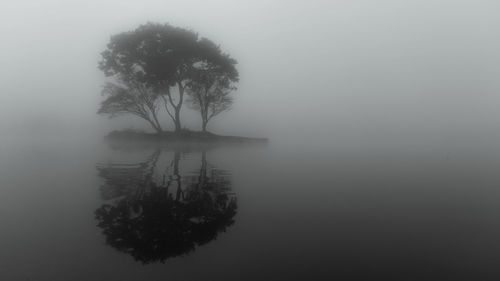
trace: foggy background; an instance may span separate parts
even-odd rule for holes
[[[97,67],[100,55],[113,34],[131,30],[148,21],[171,24],[193,30],[219,44],[223,50],[238,60],[240,79],[233,109],[220,115],[211,122],[208,130],[222,134],[270,137],[273,142],[292,141],[317,145],[335,142],[350,145],[390,146],[399,143],[422,146],[447,144],[472,145],[490,141],[499,136],[500,106],[500,35],[500,4],[496,1],[415,1],[289,1],[29,1],[2,1],[0,12],[1,51],[0,56],[0,130],[4,137],[12,135],[65,138],[70,137],[100,137],[112,129],[141,128],[148,129],[148,123],[125,117],[110,119],[96,114],[101,98],[100,91],[106,77]],[[191,129],[200,130],[198,113],[183,107],[183,125]]]
[[[425,0],[261,1],[184,1],[95,0],[87,1],[49,0],[0,0],[0,250],[0,280],[66,280],[70,277],[91,280],[452,280],[499,280],[500,192],[500,2],[483,0],[455,1]],[[133,29],[150,21],[191,29],[221,45],[221,49],[237,60],[240,79],[233,109],[211,120],[208,130],[218,134],[270,138],[270,143],[189,145],[178,147],[169,143],[103,141],[103,137],[113,129],[150,129],[146,122],[126,116],[109,119],[96,113],[103,98],[100,93],[106,78],[97,67],[110,36]],[[170,181],[162,186],[168,195],[171,178],[185,185],[184,176],[201,175],[203,169],[224,171],[231,181],[230,190],[239,202],[235,221],[228,231],[186,256],[177,257],[164,264],[143,265],[111,245],[95,217],[96,210],[109,203],[102,190],[108,181],[97,167],[111,168],[130,166],[115,177],[118,186],[128,175],[137,179],[126,185],[137,195],[151,185],[148,176]],[[183,106],[181,124],[193,130],[201,130],[198,113]],[[150,156],[158,150],[161,155],[153,175],[135,168],[156,166]],[[163,128],[172,129],[172,121],[163,115]]]

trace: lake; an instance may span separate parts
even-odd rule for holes
[[[0,145],[0,280],[352,280],[500,280],[500,262],[500,150],[498,145],[409,145],[372,147],[341,144],[310,145],[303,143],[284,145],[272,140],[267,144],[218,144],[192,145],[121,142],[34,138],[28,139],[5,138]]]

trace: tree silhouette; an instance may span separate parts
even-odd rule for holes
[[[141,118],[149,122],[156,132],[161,133],[162,129],[158,119],[158,115],[160,107],[159,103],[158,94],[149,87],[143,83],[137,82],[128,81],[121,81],[122,85],[109,82],[104,87],[102,93],[106,98],[101,104],[101,106],[98,111],[98,114],[110,115],[110,118],[123,114],[132,114]]]
[[[166,24],[149,23],[140,26],[133,31],[125,32],[112,36],[107,48],[102,54],[102,59],[98,67],[108,76],[113,77],[121,81],[132,81],[140,85],[147,85],[147,89],[155,92],[157,97],[161,97],[166,111],[175,124],[175,131],[179,132],[181,128],[180,112],[184,102],[184,95],[186,90],[197,76],[193,74],[197,71],[196,66],[202,63],[207,63],[213,66],[217,66],[222,69],[234,68],[235,60],[230,59],[228,55],[222,53],[218,47],[207,39],[199,39],[197,34],[193,31]]]
[[[208,168],[205,152],[202,153],[201,167],[198,176],[180,176],[179,171],[180,152],[176,150],[171,166],[173,173],[160,184],[156,183],[152,178],[160,153],[156,152],[146,161],[129,167],[122,165],[116,167],[112,165],[108,167],[99,166],[99,173],[104,179],[104,186],[100,189],[104,199],[110,199],[115,198],[114,202],[104,204],[96,210],[95,216],[106,238],[107,243],[118,250],[132,255],[134,259],[145,264],[156,262],[163,262],[169,258],[186,254],[194,250],[197,246],[205,244],[216,238],[218,234],[234,223],[234,218],[237,208],[236,198],[231,191],[231,184],[227,176],[221,171]],[[130,168],[132,172],[129,177],[123,177]]]
[[[237,88],[233,85],[238,81],[238,73],[235,67],[235,60],[231,58],[226,54],[221,54],[220,48],[208,39],[202,39],[200,45],[204,46],[203,50],[205,53],[204,57],[209,58],[197,64],[195,68],[192,72],[192,80],[187,90],[190,100],[191,107],[199,111],[202,119],[202,131],[206,132],[207,123],[212,118],[222,112],[230,109],[233,99],[230,94]]]

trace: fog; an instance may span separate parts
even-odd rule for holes
[[[0,225],[0,280],[9,280],[93,280],[334,280],[440,280],[499,280],[500,176],[497,168],[500,161],[500,1],[397,0],[275,1],[112,0],[65,1],[5,0],[0,7]],[[147,22],[167,23],[191,30],[220,44],[220,48],[238,61],[239,79],[232,109],[219,115],[209,122],[209,131],[221,135],[269,138],[269,142],[245,143],[173,144],[168,142],[104,141],[109,131],[131,129],[152,131],[147,121],[124,115],[111,119],[97,114],[103,86],[107,79],[97,65],[112,35],[132,30]],[[182,126],[197,131],[201,129],[200,114],[184,105],[182,112]],[[173,122],[163,113],[160,121],[166,130],[174,130]]]
[[[302,1],[104,1],[6,1],[0,12],[0,30],[2,37],[0,99],[1,128],[4,133],[72,134],[76,131],[104,136],[108,129],[134,127],[147,129],[147,124],[124,117],[109,120],[96,114],[101,97],[100,89],[106,79],[96,66],[111,35],[130,30],[145,22],[166,22],[193,30],[213,40],[237,60],[241,78],[236,92],[233,110],[218,117],[213,123],[212,131],[227,134],[265,136],[275,140],[293,140],[312,143],[327,143],[331,141],[350,143],[365,139],[374,144],[391,140],[423,143],[440,141],[446,136],[457,138],[497,132],[500,102],[498,91],[499,34],[498,3],[490,1],[316,1],[307,4]],[[182,115],[188,128],[198,129],[199,123],[195,112],[185,108]]]

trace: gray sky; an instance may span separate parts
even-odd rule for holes
[[[103,75],[96,67],[110,35],[129,30],[146,21],[165,22],[192,29],[220,44],[222,49],[238,60],[241,79],[234,109],[213,120],[213,130],[222,133],[261,135],[284,139],[292,136],[306,142],[312,135],[340,141],[370,139],[380,141],[389,138],[414,138],[433,140],[444,136],[466,136],[496,132],[500,130],[500,1],[383,0],[307,1],[114,1],[43,1],[3,0],[0,12],[0,30],[2,46],[0,54],[0,128],[7,132],[42,129],[56,132],[122,126],[124,121],[103,119],[95,114],[100,100],[100,88],[104,81]],[[195,113],[184,108],[186,125],[194,129],[200,127]]]

